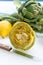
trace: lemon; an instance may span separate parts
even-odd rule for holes
[[[11,23],[9,21],[3,20],[4,21],[0,21],[0,35],[3,39],[4,37],[5,39],[6,35],[7,37],[12,27]]]

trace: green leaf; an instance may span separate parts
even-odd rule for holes
[[[21,4],[20,0],[14,0],[14,4],[17,5],[15,6],[19,8],[21,5]]]

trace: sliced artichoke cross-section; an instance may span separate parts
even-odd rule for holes
[[[30,26],[30,25],[24,22],[19,22],[21,21],[17,22],[13,25],[13,26],[10,32],[9,37],[13,46],[18,49],[26,50],[31,48],[34,44],[36,36],[34,31],[33,30]]]

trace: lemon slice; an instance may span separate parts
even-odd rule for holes
[[[15,48],[25,50],[30,49],[34,44],[36,36],[34,31],[33,30],[30,26],[30,25],[24,22],[21,22],[19,21],[15,23],[12,28],[10,32],[9,37],[11,41],[11,42]]]

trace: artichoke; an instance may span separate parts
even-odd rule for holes
[[[43,23],[42,25],[43,21],[43,9],[40,3],[38,3],[34,0],[27,0],[26,2],[21,5],[18,9],[18,14],[21,20],[25,22],[29,23],[34,30],[39,32],[43,32],[42,29],[43,31]],[[41,23],[41,24],[40,25],[40,23]]]
[[[10,32],[9,37],[14,47],[18,49],[26,50],[31,48],[34,44],[36,36],[34,31],[33,30],[30,25],[24,22],[19,21],[15,23],[12,28]]]

